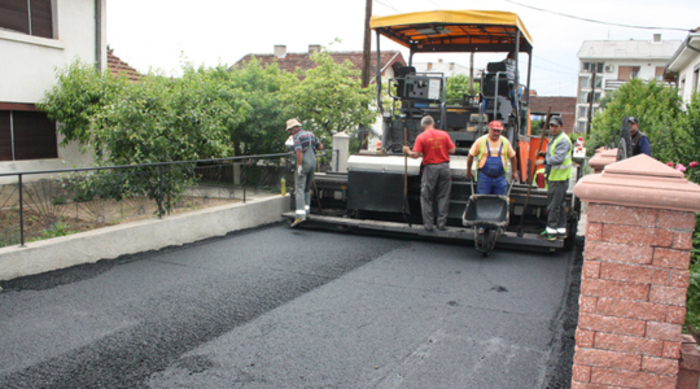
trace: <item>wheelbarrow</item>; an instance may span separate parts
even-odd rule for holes
[[[470,180],[472,192],[464,211],[462,221],[464,226],[474,228],[474,240],[476,249],[485,257],[494,248],[498,238],[505,230],[509,223],[509,208],[510,200],[509,196],[513,183],[511,181],[506,195],[483,195],[475,194],[473,180]]]

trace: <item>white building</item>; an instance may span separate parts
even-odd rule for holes
[[[470,71],[469,67],[458,64],[454,62],[445,63],[441,58],[436,62],[414,62],[413,65],[416,69],[417,72],[434,72],[443,73],[447,77],[458,75],[462,75],[469,76]],[[475,80],[480,78],[483,71],[483,69],[474,69],[474,74]]]
[[[67,168],[73,165],[83,165],[92,162],[92,156],[80,154],[76,145],[60,146],[61,139],[57,136],[55,123],[47,119],[46,115],[38,111],[35,105],[56,82],[55,70],[64,68],[78,58],[87,63],[94,63],[99,70],[107,68],[106,35],[106,0],[8,0],[0,2],[0,119],[0,173]]]
[[[689,103],[694,93],[700,93],[700,50],[700,27],[694,31],[690,33],[677,50],[666,66],[666,72],[665,79],[676,84],[678,87],[679,94],[682,98],[684,102]]]
[[[578,53],[580,63],[576,113],[576,123],[574,131],[579,132],[585,132],[587,127],[589,105],[592,97],[593,115],[598,110],[600,98],[617,89],[629,79],[656,80],[663,83],[664,72],[666,65],[681,44],[679,40],[663,41],[660,34],[655,34],[652,40],[648,41],[636,40],[626,40],[584,41]],[[595,70],[595,85],[593,85],[593,74]]]

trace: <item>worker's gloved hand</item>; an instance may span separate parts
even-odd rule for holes
[[[300,164],[297,168],[297,173],[300,177],[303,174],[302,167]]]

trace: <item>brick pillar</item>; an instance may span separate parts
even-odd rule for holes
[[[612,149],[599,148],[596,151],[594,156],[590,159],[588,164],[594,171],[594,173],[601,173],[606,166],[616,162],[617,158],[618,148]]]
[[[687,182],[681,173],[645,155],[640,155],[605,167],[602,174],[589,175],[580,180],[574,190],[575,195],[588,203],[586,238],[573,371],[572,389],[648,388],[676,389],[681,345],[681,331],[685,316],[686,295],[689,279],[688,269],[695,221],[695,212],[700,211],[700,186]]]

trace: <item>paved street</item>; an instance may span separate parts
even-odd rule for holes
[[[485,259],[470,246],[303,230],[279,224],[194,244],[2,283],[0,299],[0,388],[535,388],[543,388],[556,367],[559,331],[574,261],[571,252],[533,253],[497,250]]]

